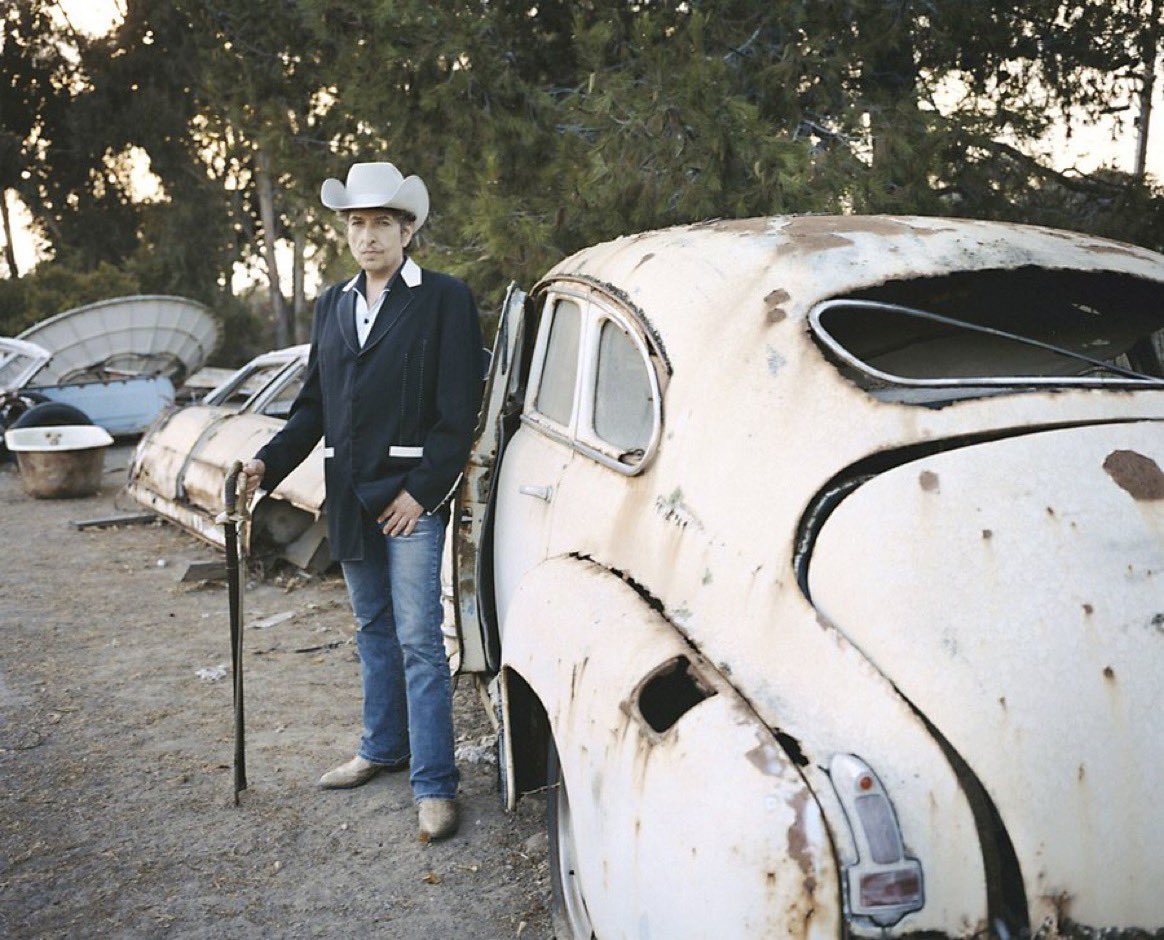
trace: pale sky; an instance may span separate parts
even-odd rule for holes
[[[1122,127],[1118,115],[1102,125],[1087,126],[1077,124],[1068,138],[1065,127],[1046,143],[1046,152],[1058,155],[1057,165],[1060,169],[1073,168],[1086,173],[1106,164],[1129,173],[1133,168],[1136,142],[1133,124],[1134,109],[1123,116]],[[124,0],[57,0],[57,4],[76,30],[98,36],[107,31],[124,17]],[[24,205],[13,204],[14,244],[19,269],[24,272],[30,269],[41,254],[42,248],[37,246],[29,228],[30,218]],[[1164,81],[1157,81],[1148,158],[1148,170],[1159,180],[1164,180]],[[143,191],[149,192],[148,174],[142,166]]]
[[[125,12],[123,0],[57,0],[57,5],[64,13],[74,28],[90,35],[103,35],[116,23],[124,19]]]

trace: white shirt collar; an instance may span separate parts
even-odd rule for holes
[[[402,279],[408,287],[413,288],[419,286],[422,282],[422,269],[410,257],[405,259],[401,272]]]
[[[405,259],[400,272],[403,281],[408,287],[413,288],[419,286],[422,282],[422,269],[410,257]],[[347,292],[354,289],[361,274],[357,274],[342,287],[343,292]]]

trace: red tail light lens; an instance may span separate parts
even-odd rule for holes
[[[919,871],[915,868],[893,871],[884,871],[862,875],[859,882],[861,906],[878,906],[916,903],[922,900],[922,883]]]

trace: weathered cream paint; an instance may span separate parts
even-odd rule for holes
[[[817,606],[937,725],[978,774],[1007,825],[1040,918],[1051,913],[1051,897],[1071,896],[1070,916],[1083,923],[1129,928],[1159,924],[1162,918],[1160,846],[1164,845],[1164,813],[1154,811],[1161,778],[1158,745],[1164,733],[1164,498],[1140,499],[1120,486],[1104,467],[1112,454],[1135,453],[1147,459],[1164,481],[1164,422],[1143,422],[1051,431],[973,446],[906,464],[869,482],[840,506],[825,525],[813,559],[810,587]]]
[[[223,489],[226,476],[233,462],[257,451],[283,427],[283,420],[257,414],[238,414],[224,407],[197,405],[175,411],[149,430],[139,444],[129,471],[128,491],[135,499],[204,539],[221,547],[224,543],[223,529],[213,521],[223,507]],[[318,520],[324,509],[324,461],[322,440],[302,463],[266,497],[285,500]]]
[[[546,556],[582,553],[604,568],[626,572],[661,605],[666,617],[732,683],[764,723],[796,738],[810,762],[803,772],[826,816],[842,862],[854,850],[820,767],[837,751],[857,753],[876,769],[897,809],[908,852],[923,861],[927,904],[899,927],[967,936],[984,928],[985,889],[975,825],[955,777],[939,748],[895,688],[888,662],[870,662],[853,637],[868,635],[861,623],[819,615],[796,586],[791,557],[799,519],[813,498],[840,469],[883,450],[958,436],[1116,420],[1164,418],[1164,392],[1081,389],[966,400],[935,410],[879,401],[846,380],[823,357],[807,332],[806,312],[823,299],[891,279],[965,270],[1024,267],[1112,270],[1164,281],[1161,257],[1129,246],[1039,229],[946,219],[756,219],[691,226],[625,238],[586,250],[563,262],[544,279],[589,277],[635,305],[660,337],[673,372],[663,403],[663,438],[653,461],[639,477],[625,477],[585,457],[570,460],[557,484]],[[602,607],[590,602],[598,623],[585,622],[543,590],[545,609],[518,616],[516,605],[503,622],[505,661],[520,644],[538,696],[555,700],[588,640],[583,631],[602,628]],[[595,754],[607,746],[609,730],[559,719],[561,754]],[[970,700],[945,702],[981,724],[963,735],[989,743],[998,720],[989,703],[961,688]],[[499,493],[498,514],[515,511],[526,476],[506,458],[502,468],[511,483]],[[594,709],[622,664],[616,657],[609,670],[589,667],[586,684]],[[1159,733],[1137,754],[1146,780],[1164,777]],[[1093,891],[1089,872],[1080,882],[1053,886],[1079,899]],[[936,661],[914,681],[941,689],[945,678]],[[576,787],[571,789],[574,815],[598,825],[595,806],[581,806]],[[703,738],[703,760],[729,762],[714,742]],[[1164,882],[1156,860],[1148,871],[1123,874]],[[1152,812],[1152,805],[1122,807],[1134,820]],[[640,807],[644,819],[666,808],[649,800]],[[521,598],[524,588],[508,583],[498,593]],[[936,592],[929,602],[941,607],[945,595]],[[1032,918],[1042,910],[1032,895]],[[498,555],[512,547],[499,540]]]
[[[531,630],[508,635],[504,644],[508,664],[545,695],[544,702],[556,740],[567,745],[560,755],[578,842],[581,881],[596,934],[602,938],[749,937],[829,937],[837,935],[839,884],[824,822],[805,782],[772,735],[730,685],[627,585],[601,567],[576,558],[551,559],[528,573],[510,608],[511,621],[543,624],[540,634]],[[697,704],[667,731],[658,734],[641,718],[635,693],[642,680],[667,662],[684,655],[715,694]]]

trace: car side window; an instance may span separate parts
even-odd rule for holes
[[[603,320],[600,328],[593,403],[593,427],[597,437],[626,453],[643,453],[649,444],[654,425],[652,388],[648,372],[648,365],[629,335],[615,321]]]
[[[263,365],[249,366],[232,377],[220,387],[210,392],[205,399],[206,404],[235,409],[241,409],[276,375],[286,366],[285,360]]]
[[[535,407],[539,412],[558,424],[568,427],[571,419],[578,364],[578,356],[581,331],[581,309],[574,300],[562,299],[555,304]]]
[[[282,386],[261,405],[261,413],[269,416],[287,419],[290,414],[291,406],[302,388],[306,375],[306,365],[298,367],[293,375],[289,376]]]

